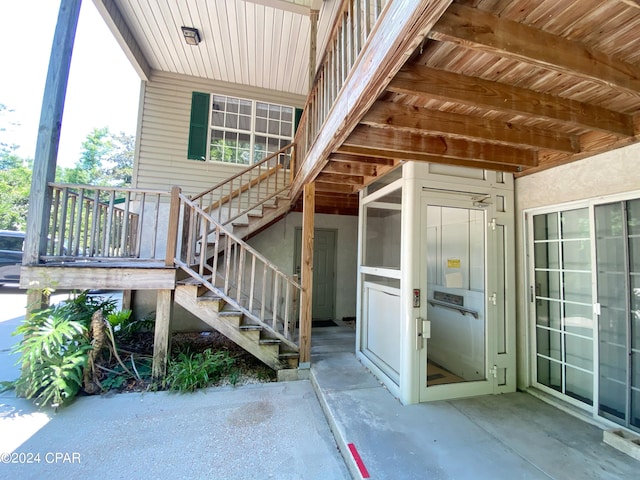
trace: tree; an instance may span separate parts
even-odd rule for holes
[[[32,161],[22,159],[11,153],[0,153],[0,229],[13,230],[24,230],[26,226],[26,220],[27,216],[29,195],[31,184]]]
[[[109,132],[108,128],[95,128],[82,144],[83,150],[80,158],[73,168],[57,168],[56,181],[64,183],[101,185],[102,186],[127,186],[131,185],[135,137],[124,133],[116,135]],[[0,142],[0,229],[13,230],[25,230],[33,164],[33,160],[19,157],[15,152],[17,146]],[[4,105],[0,104],[0,120],[4,122],[0,126],[0,132],[7,131],[2,125],[6,123],[2,117],[4,112],[8,111]]]
[[[4,125],[16,126],[20,123],[11,120],[8,118],[10,114],[14,112],[14,110],[10,109],[5,105],[0,103],[0,133],[3,133],[7,131],[7,129]],[[9,144],[0,137],[0,161],[3,162],[5,161],[5,157],[9,155],[17,149],[17,145],[13,144]],[[3,168],[4,164],[0,164],[0,168]]]
[[[111,133],[106,126],[102,128],[94,128],[88,135],[82,145],[83,149],[80,158],[73,168],[60,169],[56,177],[59,182],[78,184],[85,184],[105,186],[127,186],[131,185],[135,142],[135,137],[122,132],[118,134]]]

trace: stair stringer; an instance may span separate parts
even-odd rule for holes
[[[175,292],[175,301],[188,311],[195,315],[208,325],[228,338],[242,348],[276,371],[297,367],[297,356],[292,356],[292,352],[281,352],[282,344],[278,339],[266,337],[264,329],[256,336],[256,329],[242,329],[244,313],[236,311],[230,306],[230,310],[220,310],[219,303],[221,299],[208,299],[204,297],[198,297],[198,285],[177,285]]]

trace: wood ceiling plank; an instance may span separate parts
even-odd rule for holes
[[[498,162],[494,162],[446,157],[426,153],[416,152],[393,152],[385,149],[381,149],[373,147],[364,147],[343,145],[339,148],[339,152],[353,154],[379,156],[387,155],[397,160],[417,161],[444,164],[508,172],[514,173],[523,171],[526,168],[534,168],[514,165],[510,165]]]
[[[360,124],[344,142],[344,146],[366,147],[378,149],[385,149],[400,154],[418,152],[437,156],[473,160],[479,160],[518,166],[537,166],[537,155],[535,151],[522,149],[509,146],[471,141],[461,139],[431,135],[423,135],[405,131],[376,128]]]
[[[373,126],[404,129],[418,133],[422,131],[427,131],[431,134],[451,135],[473,139],[482,139],[486,141],[501,142],[517,145],[575,153],[580,152],[580,143],[577,137],[537,128],[528,127],[507,122],[429,109],[389,102],[377,101],[360,123]]]
[[[614,89],[621,89],[636,96],[640,93],[640,67],[619,60],[581,44],[527,25],[501,18],[482,10],[453,3],[430,32],[428,37],[435,40],[452,42],[467,47],[528,63],[571,75],[577,75],[583,78]]]
[[[568,99],[536,92],[522,88],[418,65],[413,65],[401,69],[386,89],[391,92],[437,99],[506,112],[541,119],[559,121],[573,126],[631,137],[634,136],[634,124],[632,116]]]

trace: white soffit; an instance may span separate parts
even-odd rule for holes
[[[311,4],[313,0],[257,0],[253,1],[237,0],[175,0],[171,2],[160,2],[144,0],[115,0],[116,5],[152,70],[188,75],[301,95],[306,95],[308,91],[308,67],[310,27],[307,4]],[[181,31],[182,26],[198,28],[201,40],[198,46],[187,45]],[[294,8],[284,9],[265,4],[289,4]],[[302,10],[306,13],[295,13],[294,9]]]

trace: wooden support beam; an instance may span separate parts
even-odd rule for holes
[[[171,321],[175,290],[163,289],[157,291],[156,312],[156,318],[154,330],[154,349],[152,365],[152,376],[155,378],[165,377],[168,358],[170,350],[171,330]]]
[[[360,124],[353,132],[345,142],[343,146],[363,148],[362,152],[373,150],[387,150],[395,153],[396,157],[403,158],[404,153],[417,153],[452,158],[500,163],[525,167],[537,165],[537,155],[535,151],[501,145],[477,142],[472,142],[467,140],[440,136],[422,135],[410,132],[397,130],[376,128]]]
[[[580,140],[575,136],[533,127],[468,115],[464,115],[389,102],[377,101],[360,123],[366,125],[412,131],[415,133],[428,132],[435,135],[439,134],[489,142],[497,142],[572,153],[578,153],[580,149]]]
[[[536,28],[517,22],[498,17],[485,11],[453,3],[429,33],[429,38],[440,41],[447,41],[480,51],[494,54],[573,76],[579,76],[586,80],[614,89],[623,90],[637,97],[640,90],[640,68],[636,65],[627,63],[581,44]]]
[[[164,268],[157,266],[146,268],[125,265],[113,266],[103,263],[95,265],[79,262],[74,266],[70,263],[65,266],[50,266],[46,265],[34,266],[22,266],[20,276],[20,288],[27,289],[44,289],[54,285],[58,289],[77,289],[81,290],[88,289],[122,290],[127,289],[144,290],[171,289],[175,288],[176,268]]]
[[[30,318],[32,314],[40,310],[48,308],[50,304],[50,296],[46,289],[40,289],[32,288],[27,291],[27,300],[26,307],[25,318]]]
[[[39,261],[39,257],[46,253],[48,232],[52,199],[52,189],[47,185],[55,180],[56,167],[61,125],[73,47],[80,9],[81,0],[61,0],[51,52],[42,105],[32,176],[23,260],[23,265],[36,265]]]
[[[416,161],[445,164],[459,166],[507,172],[514,173],[524,171],[522,166],[511,165],[493,162],[454,158],[416,152],[398,152],[381,149],[356,146],[343,146],[339,148],[339,152],[350,153],[361,155],[365,155],[369,154],[375,156],[387,155],[391,158],[398,160]]]
[[[373,157],[361,156],[349,154],[341,153],[333,153],[330,157],[330,162],[343,162],[350,163],[369,164],[373,165],[382,166],[392,167],[398,164],[393,158]]]
[[[342,174],[326,173],[326,169],[316,177],[316,181],[324,183],[331,183],[351,185],[358,187],[364,185],[363,176],[359,175],[350,175]]]
[[[342,194],[351,194],[359,190],[352,185],[336,183],[319,182],[315,182],[316,191],[321,192],[330,192]]]
[[[173,186],[171,189],[171,196],[168,223],[167,242],[165,258],[165,266],[170,267],[174,265],[174,260],[177,254],[177,246],[179,230],[180,212],[180,197],[181,189],[177,186]]]
[[[313,266],[314,232],[315,196],[315,183],[309,183],[304,186],[303,218],[302,225],[302,247],[301,272],[302,292],[300,320],[300,363],[310,363],[312,317]]]
[[[434,98],[492,110],[507,112],[532,118],[556,121],[580,128],[616,134],[630,137],[634,136],[634,122],[631,116],[596,106],[483,79],[461,75],[418,65],[414,65],[401,69],[386,90],[396,93]]]
[[[343,176],[358,175],[366,177],[375,176],[378,174],[378,166],[374,164],[353,162],[346,162],[334,161],[332,158],[323,171],[323,173],[338,175]]]

